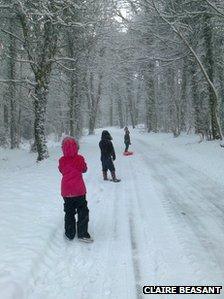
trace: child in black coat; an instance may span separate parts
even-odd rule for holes
[[[125,149],[124,153],[125,151],[125,153],[128,152],[129,147],[131,144],[130,137],[130,133],[128,129],[128,127],[125,127],[124,129],[125,133],[124,137]]]
[[[110,170],[112,179],[115,182],[120,182],[120,179],[117,179],[115,171],[114,163],[113,162],[116,158],[116,156],[112,142],[112,138],[109,132],[105,130],[102,132],[101,141],[100,140],[99,145],[101,152],[101,157],[103,176],[104,180],[108,180],[107,173],[108,170]]]

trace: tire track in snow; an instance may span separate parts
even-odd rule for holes
[[[167,256],[164,256],[157,242],[155,242],[155,237],[153,234],[153,226],[158,226],[159,222],[153,223],[153,219],[149,222],[150,215],[149,211],[151,207],[147,205],[151,202],[146,199],[146,195],[150,197],[154,205],[157,199],[154,196],[153,190],[145,186],[145,190],[141,185],[142,175],[139,175],[139,166],[142,171],[147,171],[146,165],[141,160],[137,154],[134,159],[130,158],[128,168],[132,170],[128,178],[131,198],[129,206],[129,217],[130,237],[131,241],[133,265],[134,269],[136,285],[136,294],[137,298],[143,298],[144,296],[142,292],[143,286],[149,283],[157,285],[159,280],[160,281],[166,282],[169,275],[169,269],[167,263]],[[169,298],[167,295],[157,295],[157,298]],[[159,245],[163,244],[163,237]],[[157,217],[161,216],[159,212]],[[156,205],[160,206],[157,202]],[[156,236],[157,232],[155,232]]]
[[[113,225],[112,230],[108,233],[112,236],[108,254],[109,255],[106,261],[107,263],[107,271],[105,274],[110,278],[107,284],[107,295],[101,298],[105,298],[107,296],[111,299],[119,298],[130,299],[136,298],[136,293],[135,280],[133,268],[132,250],[131,245],[130,237],[129,214],[129,210],[127,206],[126,195],[126,185],[123,179],[121,183],[117,184],[106,182],[111,187],[109,193],[111,194],[110,199],[112,203],[112,211],[111,215],[113,220]],[[122,173],[125,167],[120,167],[122,168]]]
[[[139,185],[138,187],[139,180],[142,180],[142,174],[139,173],[139,168],[148,173],[148,168],[146,168],[145,163],[142,162],[137,155],[130,157],[125,157],[126,165],[122,168],[125,169],[132,170],[124,173],[126,177],[121,183],[122,185],[126,185],[127,192],[124,197],[124,204],[127,205],[128,211],[127,219],[129,228],[131,255],[134,278],[136,298],[143,298],[144,296],[142,292],[143,286],[148,283],[154,281],[154,285],[158,283],[158,278],[164,277],[164,281],[167,276],[166,266],[164,263],[164,259],[159,259],[158,254],[159,248],[155,248],[155,243],[149,231],[150,226],[147,227],[148,222],[147,221],[148,214],[147,213],[149,207],[145,208],[141,203],[146,201],[145,196],[149,196],[151,191],[150,189],[145,192],[145,190],[139,190]],[[157,295],[157,298],[169,298],[166,296],[161,296]],[[151,278],[154,277],[154,280]]]
[[[129,217],[130,236],[132,255],[133,268],[135,280],[136,293],[136,297],[137,299],[141,299],[142,297],[142,287],[140,283],[141,279],[141,275],[140,271],[139,260],[138,258],[139,252],[135,235],[135,226],[133,220],[133,216],[130,212]]]
[[[144,265],[147,260],[147,265],[144,273],[148,273],[149,270],[150,272],[151,283],[154,276],[154,283],[155,283],[162,279],[166,279],[168,271],[166,264],[164,263],[164,259],[162,259],[158,253],[160,249],[156,247],[156,243],[153,236],[151,231],[152,229],[150,225],[147,221],[149,217],[147,212],[151,207],[147,205],[143,206],[145,198],[140,198],[140,194],[146,195],[150,197],[151,193],[149,189],[147,193],[142,191],[139,186],[140,185],[139,176],[133,177],[134,186],[133,190],[134,190],[135,197],[137,201],[137,207],[141,221],[142,235],[142,239],[145,241],[143,245],[139,240],[138,244],[141,244],[141,247],[145,246],[144,250],[148,258],[148,259],[144,261]],[[136,167],[136,162],[131,164],[131,168],[135,173],[138,171]],[[148,276],[143,282],[145,285],[148,280]],[[142,165],[143,168],[146,165]],[[139,165],[140,160],[137,164]]]
[[[58,223],[52,232],[43,249],[34,260],[28,277],[30,277],[27,293],[28,293],[28,298],[56,298],[60,299],[68,297],[62,293],[64,288],[78,289],[80,293],[79,294],[84,298],[85,296],[80,294],[84,292],[83,287],[83,282],[79,280],[74,280],[75,272],[80,272],[80,276],[85,275],[82,269],[91,269],[93,264],[96,265],[99,261],[100,257],[95,256],[95,260],[91,259],[84,260],[83,255],[86,250],[87,258],[89,249],[90,248],[83,248],[91,244],[87,244],[77,243],[76,238],[72,241],[68,241],[64,239],[63,234],[64,220],[61,220],[59,224]],[[91,270],[88,276],[91,281],[93,273]],[[98,196],[97,202],[99,203],[101,199],[101,192]]]
[[[100,197],[103,198],[102,203],[103,206],[97,209],[95,218],[97,217],[94,224],[95,230],[96,235],[97,233],[97,238],[92,245],[90,250],[87,254],[86,258],[92,260],[92,267],[89,267],[88,271],[88,275],[87,279],[89,283],[86,284],[81,293],[80,298],[85,299],[94,298],[104,298],[108,297],[111,293],[110,287],[108,281],[108,270],[105,262],[108,260],[111,253],[112,242],[114,237],[112,232],[115,232],[115,222],[113,222],[114,218],[110,215],[113,208],[113,202],[109,199],[107,197],[105,193],[105,186],[101,187],[103,192],[102,192]],[[106,182],[102,182],[100,178],[99,184],[108,183]],[[91,295],[90,294],[94,288],[95,293]],[[101,215],[104,215],[102,220]],[[108,231],[112,233],[108,234]],[[97,212],[100,211],[100,213]]]
[[[27,299],[28,298],[32,298],[33,295],[38,285],[38,289],[39,289],[41,285],[45,285],[46,280],[53,269],[55,269],[55,265],[59,266],[58,265],[59,257],[60,259],[59,253],[63,251],[62,228],[61,230],[62,224],[63,223],[59,223],[52,232],[44,247],[40,253],[35,259],[32,264],[32,265],[29,276],[27,277],[31,277],[30,282],[29,280],[28,295]]]
[[[164,253],[163,246],[167,246],[171,241],[163,234],[159,235],[157,231],[161,224],[158,220],[162,215],[158,199],[152,187],[145,184],[145,180],[141,181],[145,173],[149,178],[150,183],[150,176],[145,163],[141,158],[141,152],[140,155],[136,154],[133,159],[130,159],[129,167],[132,171],[132,176],[127,180],[132,181],[133,185],[130,193],[133,194],[134,204],[131,209],[135,211],[135,216],[136,222],[135,227],[138,228],[137,242],[138,246],[138,262],[140,270],[141,280],[141,297],[143,297],[142,291],[142,287],[148,283],[156,285],[160,282],[161,284],[168,283],[168,279],[170,275],[170,270],[168,260],[170,258],[172,264],[173,259],[171,258],[172,252],[171,250],[171,255],[167,255],[167,249]],[[169,298],[167,295],[157,295],[156,298]],[[155,211],[151,211],[153,207],[157,207]],[[141,169],[141,173],[139,176],[139,167]],[[156,230],[153,228],[156,227]],[[176,259],[175,255],[174,259]]]
[[[137,299],[141,299],[143,297],[142,290],[143,286],[141,286],[141,277],[142,277],[141,273],[139,257],[140,253],[140,249],[138,244],[136,226],[135,220],[134,222],[135,217],[133,213],[134,207],[133,197],[137,198],[136,197],[136,192],[135,192],[133,175],[129,175],[129,177],[125,180],[132,183],[129,187],[129,195],[131,196],[126,199],[129,200],[128,211],[128,219],[130,235],[130,239],[132,258],[133,270],[135,282],[136,296]],[[129,169],[133,169],[129,159]],[[128,159],[130,158],[129,156]],[[131,186],[131,191],[130,189]]]
[[[168,183],[164,185],[164,195],[172,200],[164,199],[164,205],[169,212],[170,217],[172,217],[174,222],[179,223],[182,229],[179,228],[178,233],[181,240],[183,244],[187,251],[193,248],[189,249],[189,245],[180,233],[184,231],[188,232],[188,236],[192,236],[188,239],[192,240],[195,246],[198,242],[198,247],[201,247],[200,254],[200,260],[202,261],[199,267],[198,250],[199,249],[195,248],[194,258],[190,253],[191,259],[193,258],[194,262],[198,264],[198,268],[201,273],[201,277],[205,279],[205,275],[202,274],[202,272],[207,273],[203,259],[208,266],[209,262],[209,272],[215,276],[224,277],[223,258],[223,253],[224,247],[221,239],[217,239],[213,233],[214,227],[216,231],[220,230],[220,238],[223,233],[217,220],[218,220],[215,213],[212,215],[212,210],[211,208],[208,214],[207,211],[203,211],[203,207],[194,203],[195,201],[196,196],[188,193],[184,196],[178,188],[172,188],[170,184]],[[192,207],[188,203],[180,201],[180,198],[185,198],[186,196],[190,204],[191,201],[195,208],[192,211]],[[206,223],[204,219],[208,219],[209,223]],[[208,210],[210,205],[206,204]],[[206,215],[206,218],[203,216]]]
[[[196,194],[203,190],[203,186],[197,181],[205,183],[201,177],[206,177],[200,173],[200,176],[196,175],[196,171],[186,166],[186,173],[182,170],[176,171],[186,165],[183,163],[173,160],[171,164],[165,162],[169,159],[169,155],[160,154],[156,153],[157,158],[149,157],[143,154],[142,156],[145,162],[153,171],[153,176],[160,188],[164,196],[163,203],[171,220],[183,247],[184,247],[189,259],[194,266],[198,279],[200,276],[202,281],[206,281],[206,274],[207,270],[206,265],[210,264],[209,271],[211,274],[213,269],[217,277],[223,277],[223,275],[217,271],[218,264],[214,259],[214,254],[217,240],[213,240],[213,235],[207,232],[208,225],[203,222],[203,215],[200,219],[201,211],[204,211],[212,217],[213,222],[217,221],[213,208],[213,215],[210,210],[211,203],[205,199],[207,198],[209,193],[202,192],[205,197],[198,198]],[[192,188],[192,178],[189,172],[190,170],[193,174],[195,179],[193,193],[191,192]],[[149,146],[146,143],[139,141],[143,146],[145,148]],[[186,238],[183,234],[183,232],[187,232],[188,240]],[[193,245],[189,246],[189,239],[193,241]],[[171,181],[175,177],[175,184]],[[202,260],[207,261],[205,266]],[[219,249],[219,255],[222,253]],[[221,256],[217,259],[220,260]],[[210,185],[213,182],[209,182]],[[183,195],[183,190],[185,191]]]

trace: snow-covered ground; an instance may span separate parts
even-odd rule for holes
[[[167,134],[148,134],[131,131],[133,156],[123,157],[123,130],[111,129],[117,156],[115,163],[118,176],[122,179],[121,183],[104,182],[101,177],[98,143],[100,138],[100,130],[93,136],[86,136],[81,143],[81,152],[86,158],[89,168],[85,178],[88,191],[88,200],[90,212],[89,231],[96,241],[92,244],[84,244],[77,241],[65,241],[63,237],[63,204],[60,194],[60,175],[57,169],[57,161],[61,154],[59,145],[50,148],[51,158],[39,164],[35,164],[35,155],[27,153],[27,149],[12,151],[0,149],[0,299],[7,299],[116,299],[150,298],[142,293],[142,286],[147,285],[223,285],[224,274],[224,150],[215,142],[197,143],[199,137],[191,136],[181,136],[176,139]],[[181,298],[187,295],[150,295],[154,298]],[[214,298],[207,295],[191,295],[187,298]],[[224,298],[224,290],[216,297]]]

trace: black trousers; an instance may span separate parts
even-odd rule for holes
[[[115,170],[114,164],[111,157],[101,157],[102,166],[102,170],[103,172],[107,172],[109,170],[112,172],[116,171]]]
[[[64,205],[65,219],[64,217],[65,223],[65,234],[69,239],[73,239],[75,237],[76,233],[76,223],[75,214],[77,213],[78,217],[77,226],[77,231],[78,237],[84,237],[88,236],[88,230],[89,214],[89,210],[87,206],[86,196],[84,194],[83,196],[75,197],[64,197]]]
[[[125,143],[125,152],[127,152],[129,148],[130,143],[129,145],[129,143]]]

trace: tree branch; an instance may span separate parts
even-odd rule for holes
[[[68,61],[75,62],[76,63],[78,59],[76,59],[68,57],[57,57],[59,58],[50,59],[48,60],[53,62],[64,61]]]
[[[21,80],[4,79],[0,79],[0,83],[6,83],[4,84],[15,83],[24,83],[29,84],[35,87],[36,85],[37,84],[27,79]]]
[[[218,95],[217,91],[206,70],[197,54],[192,47],[181,31],[173,24],[164,17],[155,4],[154,0],[152,0],[152,2],[153,6],[157,13],[162,19],[165,23],[169,25],[171,28],[179,37],[190,51],[194,57],[200,68],[207,82],[215,97],[216,101],[218,101]],[[217,118],[217,120],[219,128],[219,133],[222,141],[223,139],[223,137],[220,125]],[[208,0],[204,0],[206,1]]]
[[[68,71],[74,71],[77,69],[73,68],[74,69],[69,68],[57,61],[54,61],[54,62],[64,69]]]
[[[208,0],[205,0],[206,3],[212,8],[220,15],[223,17],[224,17],[224,12],[222,12],[212,3]]]
[[[34,64],[37,65],[36,62],[29,60],[24,59],[20,59],[14,58],[7,54],[5,54],[6,57],[12,59],[17,62],[24,63]]]
[[[2,28],[0,28],[1,31],[7,34],[12,36],[16,39],[20,41],[20,42],[24,44],[26,42],[14,34]]]

